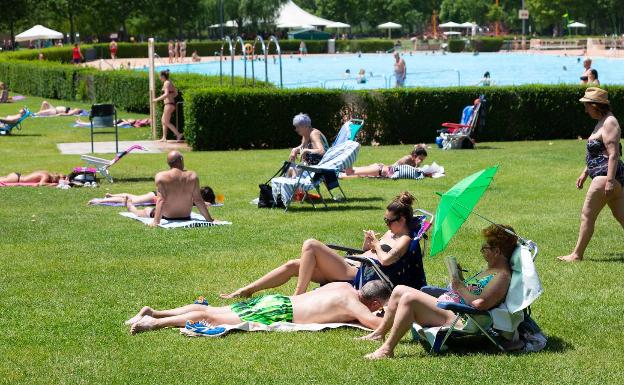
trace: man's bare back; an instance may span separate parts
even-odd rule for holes
[[[353,322],[357,321],[370,328],[373,328],[379,325],[381,318],[377,317],[371,312],[377,309],[369,309],[360,299],[358,290],[354,289],[349,283],[341,282],[334,282],[326,285],[318,289],[299,295],[290,297],[293,309],[293,323],[321,323],[344,322]]]
[[[177,151],[171,151],[168,155],[167,160],[170,170],[160,172],[156,175],[155,180],[158,192],[158,199],[156,204],[156,208],[151,212],[154,219],[153,225],[158,225],[161,219],[185,219],[189,217],[191,213],[194,203],[207,221],[213,221],[201,196],[197,174],[193,171],[184,170],[184,164],[182,154]]]

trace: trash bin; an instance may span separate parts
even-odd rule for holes
[[[97,59],[97,55],[96,50],[95,48],[87,48],[85,52],[85,56],[84,56],[86,61],[93,61]]]
[[[335,39],[328,39],[327,43],[328,45],[328,53],[330,54],[334,54],[336,51]]]

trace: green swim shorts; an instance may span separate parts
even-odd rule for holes
[[[266,295],[253,298],[246,301],[236,303],[231,306],[232,311],[236,313],[242,320],[247,321],[256,322],[268,325],[278,321],[292,322],[293,318],[293,313],[292,304],[290,298],[282,295]]]

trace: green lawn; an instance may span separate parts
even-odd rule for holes
[[[289,151],[279,150],[187,153],[185,166],[198,172],[202,181],[226,196],[225,206],[211,210],[215,217],[232,221],[234,226],[170,231],[150,228],[118,216],[119,208],[85,206],[88,199],[110,192],[143,193],[153,188],[152,175],[166,167],[164,154],[130,154],[110,170],[117,183],[102,183],[98,189],[0,188],[0,235],[3,244],[0,256],[0,384],[120,383],[143,384],[265,383],[330,384],[443,384],[447,383],[580,384],[621,383],[624,359],[621,279],[624,275],[623,231],[606,209],[600,218],[584,263],[563,265],[554,258],[571,250],[577,237],[579,211],[585,195],[573,186],[583,165],[584,143],[580,141],[547,142],[481,143],[478,150],[445,152],[431,148],[429,159],[447,167],[447,178],[407,181],[347,180],[341,184],[351,199],[345,204],[332,203],[327,211],[297,204],[290,212],[258,209],[248,203],[258,193],[258,186],[275,171]],[[392,197],[406,188],[418,197],[420,207],[434,211],[438,200],[435,191],[444,191],[466,175],[493,164],[500,164],[499,173],[476,209],[482,214],[514,226],[519,233],[537,242],[541,249],[536,263],[546,292],[533,307],[534,317],[550,338],[546,351],[534,354],[499,354],[490,349],[455,352],[435,357],[406,338],[397,350],[398,359],[370,363],[361,358],[379,344],[353,340],[363,333],[351,330],[288,334],[240,333],[217,339],[182,337],[176,330],[162,330],[131,337],[123,322],[143,305],[165,308],[186,304],[203,294],[215,306],[232,302],[218,299],[217,293],[234,289],[298,254],[302,242],[311,236],[326,242],[358,246],[365,228],[384,231],[383,208]],[[56,142],[89,140],[89,129],[71,128],[72,118],[27,119],[22,130],[0,140],[0,175],[43,169],[65,173],[81,163],[78,155],[59,155]],[[472,215],[443,254],[459,255],[464,266],[472,271],[481,266],[479,230],[487,223]],[[362,147],[357,163],[390,162],[409,151],[408,146]],[[442,255],[424,261],[430,284],[442,284],[446,277]],[[122,129],[122,140],[147,139],[148,129]],[[0,105],[0,115],[14,112],[19,105]],[[290,294],[294,289],[294,281],[275,291]],[[42,99],[29,97],[24,103],[34,109]]]

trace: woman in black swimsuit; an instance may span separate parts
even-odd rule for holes
[[[161,121],[162,125],[163,134],[161,141],[165,142],[167,139],[167,129],[170,129],[176,136],[176,141],[182,141],[183,136],[177,129],[175,125],[171,121],[172,114],[176,109],[176,102],[175,100],[178,94],[177,89],[169,79],[169,70],[164,70],[160,72],[160,79],[163,83],[163,89],[162,87],[163,94],[152,101],[156,103],[164,100],[163,112]]]
[[[588,176],[592,179],[581,213],[581,222],[579,234],[575,249],[571,254],[559,257],[560,260],[570,262],[582,260],[587,246],[593,234],[596,219],[605,205],[609,206],[614,216],[624,228],[624,164],[621,159],[621,130],[618,122],[611,111],[607,91],[595,87],[591,87],[586,90],[584,97],[579,100],[584,103],[586,112],[594,119],[599,120],[587,141],[586,166],[576,183],[577,188],[581,189]]]
[[[410,227],[413,216],[412,204],[416,199],[408,192],[403,192],[393,199],[386,209],[384,219],[389,230],[378,240],[373,230],[366,230],[362,249],[366,251],[362,254],[380,261],[381,269],[393,283],[406,285],[411,281],[419,289],[424,283],[424,272],[419,261],[406,261],[412,256],[407,253],[412,239],[410,235]],[[303,244],[300,258],[289,261],[268,273],[256,281],[229,294],[221,294],[221,298],[248,297],[258,291],[283,285],[294,276],[298,277],[296,289],[294,295],[302,294],[307,290],[310,280],[321,284],[337,281],[353,281],[357,273],[358,268],[347,263],[344,258],[323,243],[314,239],[308,239]],[[421,275],[422,279],[412,279],[414,274]]]

